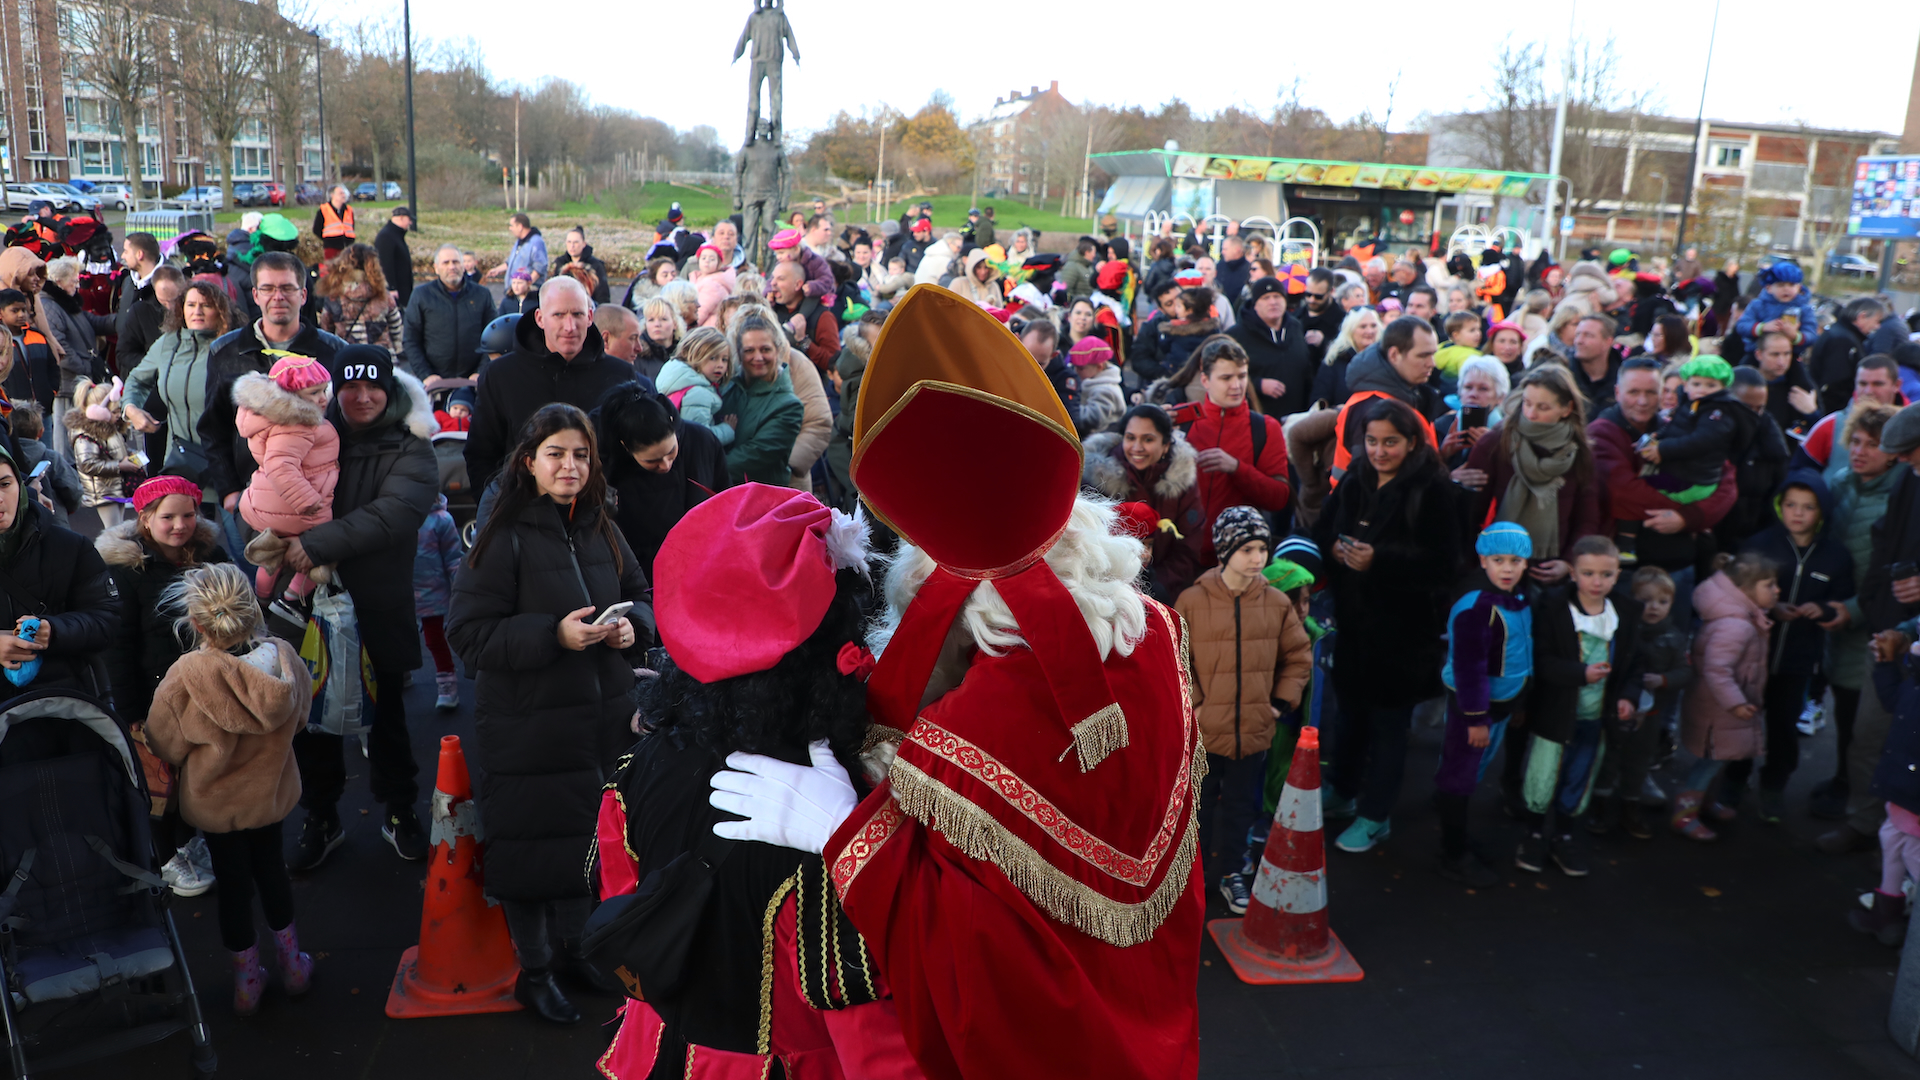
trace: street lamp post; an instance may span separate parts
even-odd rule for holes
[[[316,84],[318,104],[319,128],[322,158],[321,169],[323,183],[327,180],[331,162],[328,156],[327,131],[324,106],[324,52],[319,28],[317,26],[310,30],[315,42]]]
[[[1661,192],[1659,204],[1657,209],[1655,247],[1658,248],[1664,236],[1664,213],[1668,198],[1668,179],[1663,172],[1650,171],[1648,175],[1661,181]]]
[[[1704,107],[1711,67],[1711,61],[1717,30],[1720,0],[1716,0],[1703,74],[1702,89],[1696,119],[1696,125],[1674,247],[1676,256],[1684,248],[1689,209],[1694,188],[1694,178],[1701,168],[1702,143],[1704,132]]]
[[[417,230],[420,224],[415,152],[415,119],[413,81],[414,72],[411,45],[410,0],[403,2],[403,22],[405,42],[406,147],[407,151],[407,188],[405,197],[414,212],[413,228]]]

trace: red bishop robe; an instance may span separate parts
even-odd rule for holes
[[[825,852],[834,886],[890,985],[909,1047],[930,1080],[1054,1080],[1068,1076],[1162,1080],[1198,1075],[1197,982],[1204,911],[1195,814],[1205,763],[1193,716],[1183,626],[1175,613],[1149,600],[1148,634],[1127,658],[1114,652],[1103,665],[1124,716],[1124,727],[1096,731],[1098,718],[1063,719],[1033,653],[1017,647],[998,657],[977,653],[961,686],[922,710],[906,732],[888,778],[830,839]]]

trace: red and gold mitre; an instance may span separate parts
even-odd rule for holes
[[[1148,600],[1148,634],[1129,656],[1103,658],[1078,604],[1043,557],[1067,528],[1079,490],[1083,454],[1070,418],[1038,364],[1005,326],[979,307],[947,290],[924,284],[911,290],[888,318],[864,376],[856,418],[851,479],[873,514],[939,563],[903,615],[869,683],[868,705],[876,723],[903,733],[890,781],[899,808],[975,859],[991,862],[1046,914],[1112,945],[1132,945],[1150,937],[1184,890],[1194,855],[1193,811],[1205,757],[1199,753],[1184,670],[1183,629],[1174,613]],[[976,588],[988,580],[1008,607],[1027,646],[998,657],[977,656],[962,686],[922,710],[921,701],[949,630]],[[835,879],[845,890],[863,863],[859,855],[835,862]],[[885,840],[876,834],[857,846],[867,852]]]

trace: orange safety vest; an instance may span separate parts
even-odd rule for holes
[[[1367,399],[1392,397],[1381,391],[1366,391],[1352,395],[1342,407],[1336,420],[1335,435],[1335,454],[1333,468],[1330,475],[1330,488],[1336,486],[1345,476],[1351,464],[1351,450],[1347,443],[1346,420],[1355,413],[1355,406]],[[1439,441],[1430,420],[1415,410],[1415,414],[1421,421],[1430,446],[1438,449]]]
[[[355,237],[353,207],[349,204],[337,212],[330,202],[322,204],[320,211],[323,218],[324,227],[321,235],[323,239],[351,239]]]

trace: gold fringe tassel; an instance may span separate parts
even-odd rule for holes
[[[1064,760],[1068,753],[1077,751],[1080,771],[1086,773],[1098,765],[1110,754],[1129,745],[1129,733],[1124,712],[1116,701],[1071,728],[1072,742],[1057,760]]]

